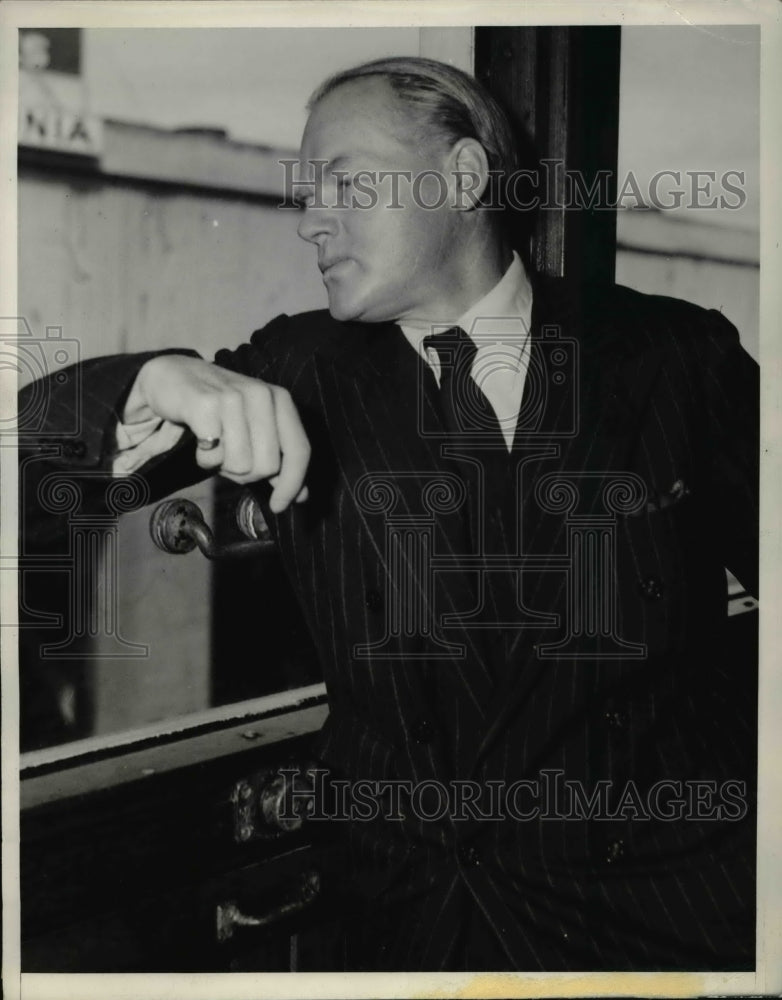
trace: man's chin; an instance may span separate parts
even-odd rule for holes
[[[330,303],[328,310],[333,319],[344,322],[350,321],[350,320],[355,318],[349,310],[344,310],[337,306],[332,306]]]
[[[392,311],[383,307],[380,301],[367,294],[362,296],[357,295],[352,297],[331,293],[328,297],[328,310],[333,319],[343,322],[383,323],[391,321],[396,318],[396,314]]]
[[[334,296],[329,297],[328,309],[332,317],[338,321],[346,322],[359,319],[361,315],[361,309],[354,303],[350,303]]]

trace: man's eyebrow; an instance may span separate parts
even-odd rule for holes
[[[314,158],[310,160],[303,159],[299,160],[299,167],[312,163],[317,165],[316,169],[325,173],[339,168],[350,163],[363,156],[368,158],[372,155],[359,149],[348,153],[340,153],[329,159],[319,158]]]
[[[325,170],[329,171],[333,171],[348,163],[351,158],[351,154],[341,154],[326,162],[325,166]]]
[[[348,165],[349,161],[357,155],[356,153],[341,153],[330,159],[314,158],[309,160],[300,158],[297,164],[300,174],[296,181],[296,190],[292,196],[292,200],[298,207],[305,207],[308,194],[313,193],[319,179],[326,174],[335,172]],[[316,164],[315,176],[313,178],[301,176],[302,168],[308,164]]]
[[[296,162],[295,167],[298,176],[296,182],[299,187],[310,186],[314,186],[323,174],[330,171],[346,162],[349,156],[341,154],[332,159],[326,160],[322,158],[315,158],[309,159],[301,158]],[[314,167],[314,171],[311,175],[307,169],[309,167]]]
[[[335,170],[347,163],[350,158],[350,154],[340,154],[331,159],[315,158],[308,160],[299,160],[299,167],[300,169],[307,165],[314,164],[315,168],[315,179],[307,183],[314,183],[318,177],[324,174]]]

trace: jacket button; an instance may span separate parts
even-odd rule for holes
[[[680,497],[684,495],[688,492],[682,479],[677,479],[672,485],[669,491],[670,495],[678,499]]]
[[[462,867],[475,867],[479,865],[480,859],[478,852],[474,846],[470,845],[462,845],[457,848],[457,859]]]
[[[87,449],[86,444],[82,441],[77,441],[73,442],[66,442],[63,448],[64,455],[68,457],[83,458],[86,454]]]
[[[610,710],[605,713],[605,717],[608,727],[615,730],[624,730],[627,725],[627,717],[624,712],[617,710]]]
[[[433,725],[429,720],[424,718],[415,722],[411,728],[411,734],[416,742],[420,744],[427,744],[431,742],[435,734],[435,729]]]
[[[661,581],[653,577],[649,577],[639,583],[639,588],[641,595],[650,600],[659,600],[663,594],[663,585]]]
[[[606,864],[613,864],[620,860],[624,855],[624,840],[619,839],[609,843],[605,857]]]
[[[372,613],[379,613],[383,608],[384,603],[382,596],[378,590],[374,589],[368,589],[365,594],[366,606]]]

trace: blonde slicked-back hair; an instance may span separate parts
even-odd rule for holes
[[[502,174],[511,174],[519,166],[514,136],[506,115],[492,96],[471,76],[447,64],[420,57],[391,57],[376,60],[336,73],[319,86],[307,103],[310,110],[322,99],[343,84],[369,77],[381,77],[387,80],[393,92],[412,115],[416,123],[426,135],[452,144],[462,138],[472,138],[481,143],[487,155],[490,169]]]

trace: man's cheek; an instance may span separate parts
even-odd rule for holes
[[[441,209],[448,203],[448,187],[446,179],[440,171],[432,170],[424,170],[413,178],[411,189],[412,198],[415,208],[424,212],[433,212]]]

